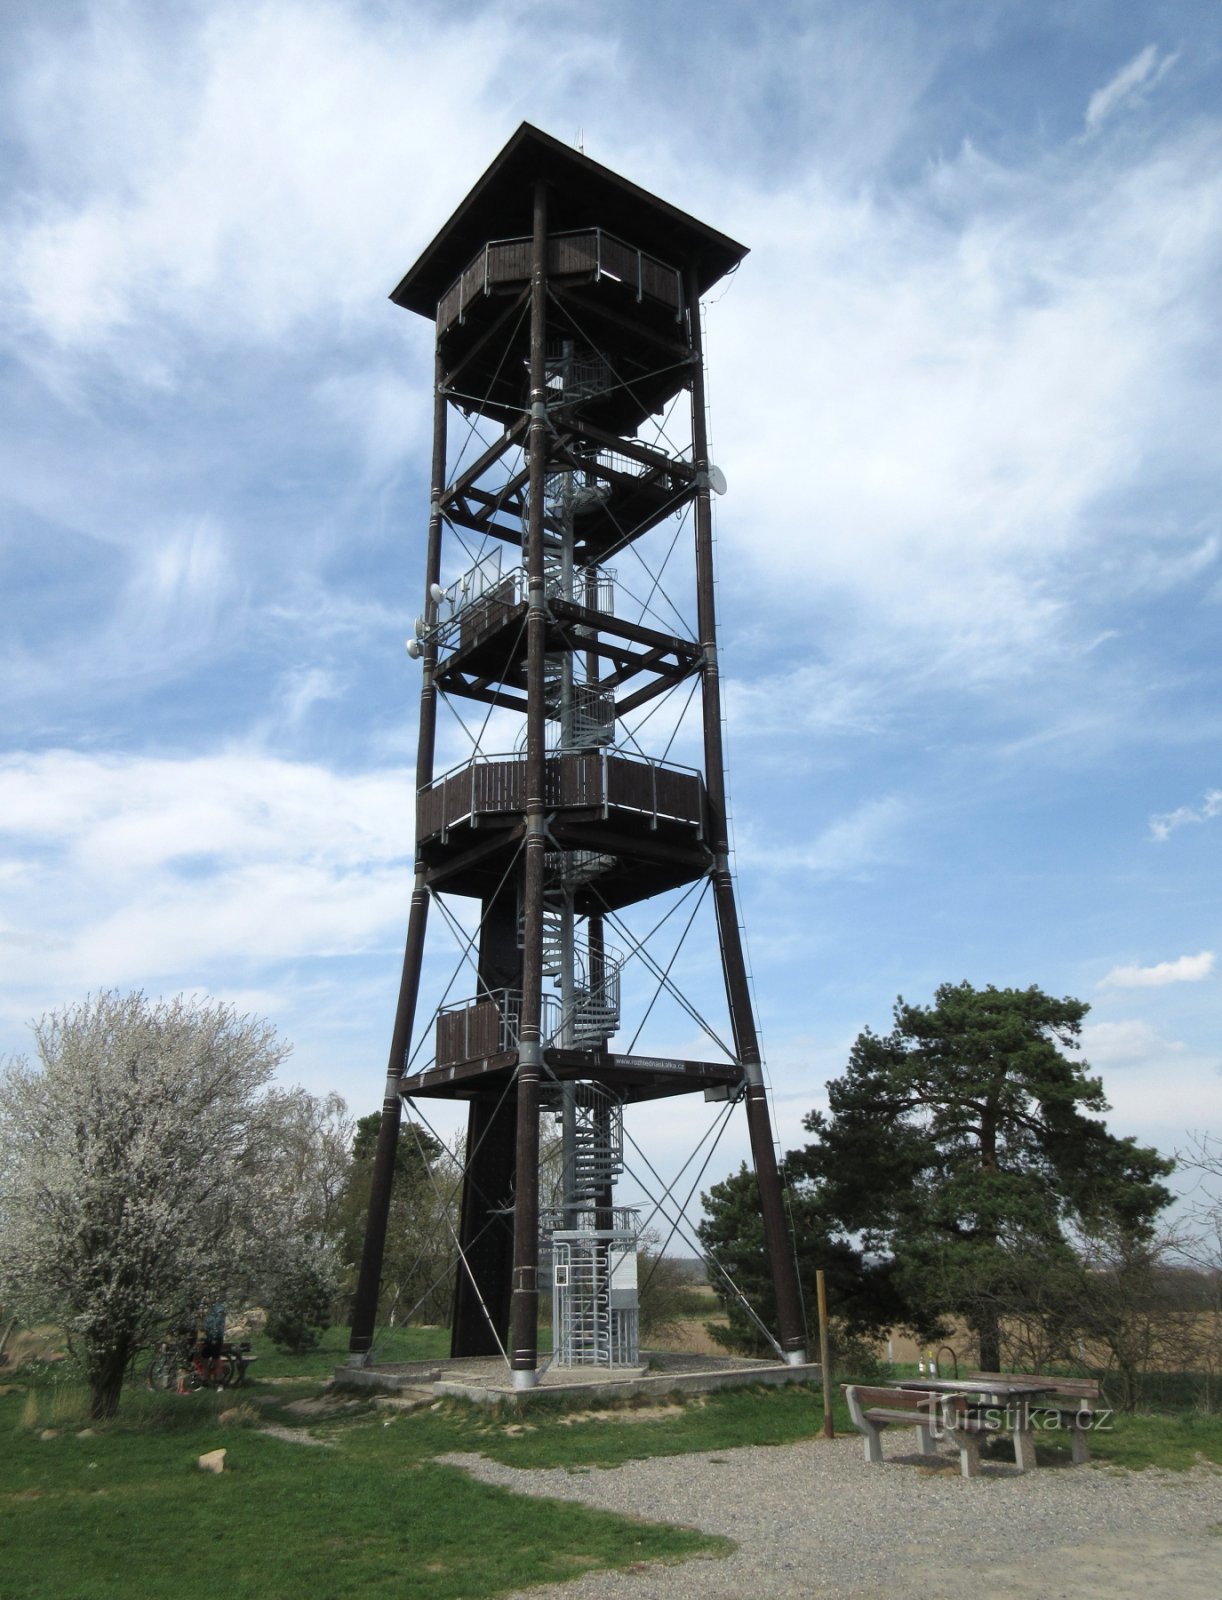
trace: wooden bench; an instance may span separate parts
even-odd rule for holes
[[[1029,1412],[1034,1417],[1057,1417],[1056,1427],[1069,1431],[1073,1463],[1082,1464],[1090,1460],[1089,1433],[1095,1419],[1095,1402],[1101,1398],[1102,1390],[1098,1381],[1084,1378],[1067,1378],[1042,1374],[975,1372],[970,1375],[973,1379],[992,1380],[1021,1380],[1040,1384],[1052,1391],[1051,1395],[1029,1402]]]
[[[881,1432],[887,1426],[911,1426],[916,1430],[918,1449],[923,1456],[937,1456],[930,1423],[954,1443],[959,1452],[961,1475],[974,1478],[980,1470],[979,1436],[987,1431],[983,1424],[970,1417],[959,1397],[933,1396],[927,1393],[896,1388],[842,1385],[854,1426],[864,1435],[865,1460],[870,1463],[882,1463]]]

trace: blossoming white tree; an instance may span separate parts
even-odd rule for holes
[[[13,1060],[0,1073],[0,1302],[61,1321],[83,1359],[95,1418],[115,1414],[128,1362],[173,1316],[242,1279],[260,1241],[274,1236],[274,1183],[277,1101],[262,1092],[289,1049],[266,1021],[236,1014],[232,1007],[190,998],[152,1003],[141,994],[104,993],[43,1019],[34,1029],[39,1065]]]

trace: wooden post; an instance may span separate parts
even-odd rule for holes
[[[692,362],[690,374],[693,460],[699,479],[694,505],[698,632],[704,655],[702,678],[705,766],[710,851],[715,859],[710,870],[731,1029],[745,1079],[745,1109],[758,1186],[762,1219],[776,1302],[781,1344],[787,1364],[802,1365],[807,1357],[799,1287],[784,1213],[782,1193],[730,866],[721,721],[722,715],[717,650],[708,446],[698,277],[694,267],[688,274],[688,312]]]
[[[349,1365],[362,1366],[371,1360],[401,1116],[399,1085],[409,1050],[419,988],[430,897],[425,880],[426,867],[417,843],[414,881],[373,1171],[365,1237],[351,1320]],[[439,349],[435,356],[434,389],[434,421],[430,512],[425,581],[424,614],[431,628],[424,640],[416,774],[417,795],[432,782],[435,756],[437,691],[435,683],[438,649],[435,631],[438,609],[431,592],[441,573],[442,516],[441,501],[446,475],[447,401],[442,388],[442,363]]]
[[[816,1277],[819,1344],[824,1407],[823,1418],[823,1437],[830,1439],[835,1438],[832,1405],[832,1379],[829,1348],[827,1301],[824,1270],[817,1269]]]

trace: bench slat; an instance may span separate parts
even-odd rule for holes
[[[926,1391],[912,1390],[890,1387],[878,1387],[845,1384],[841,1386],[847,1394],[851,1389],[860,1403],[889,1407],[894,1406],[899,1407],[906,1406],[910,1409],[923,1408],[929,1404],[931,1397]]]

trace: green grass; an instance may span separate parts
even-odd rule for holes
[[[521,1497],[477,1482],[431,1457],[480,1443],[469,1408],[453,1406],[392,1422],[365,1407],[357,1418],[312,1426],[333,1448],[308,1448],[259,1433],[256,1422],[268,1417],[301,1427],[304,1418],[253,1403],[268,1388],[253,1384],[246,1405],[248,1425],[220,1427],[217,1417],[235,1395],[165,1396],[132,1391],[117,1422],[80,1438],[84,1391],[45,1383],[34,1392],[40,1416],[23,1427],[29,1394],[0,1395],[5,1464],[0,1495],[0,1600],[119,1600],[135,1593],[157,1600],[278,1600],[308,1592],[337,1596],[480,1597],[601,1568],[727,1552],[729,1543],[686,1529],[633,1521],[574,1505]],[[199,1453],[223,1446],[229,1453],[223,1476],[203,1475],[195,1464]],[[277,1385],[274,1398],[287,1404],[301,1389]],[[39,1432],[46,1423],[60,1429],[45,1442]]]
[[[250,1370],[250,1381],[288,1378],[326,1380],[336,1368],[347,1364],[349,1331],[347,1327],[333,1327],[323,1331],[319,1346],[303,1355],[293,1355],[278,1349],[264,1335],[252,1339],[252,1353],[259,1357]],[[448,1329],[436,1327],[400,1328],[378,1330],[374,1356],[378,1362],[438,1360],[449,1358],[450,1334]]]
[[[534,1400],[521,1411],[497,1410],[471,1417],[472,1441],[465,1445],[505,1464],[522,1468],[617,1466],[632,1460],[702,1451],[721,1452],[745,1445],[781,1445],[817,1435],[822,1425],[822,1397],[804,1385],[781,1388],[756,1387],[716,1392],[680,1404],[676,1413],[649,1420],[657,1406],[632,1404],[604,1408],[601,1402]],[[582,1421],[583,1413],[596,1411],[594,1418]]]
[[[1193,1411],[1185,1411],[1177,1416],[1158,1414],[1118,1414],[1110,1419],[1108,1426],[1092,1431],[1090,1440],[1092,1459],[1128,1469],[1155,1467],[1171,1470],[1186,1470],[1202,1459],[1222,1468],[1222,1416]],[[1039,1459],[1069,1458],[1069,1445],[1045,1441],[1050,1436],[1042,1434],[1039,1445]]]
[[[51,1369],[0,1394],[0,1550],[0,1600],[119,1600],[136,1592],[155,1600],[297,1600],[298,1594],[471,1600],[596,1569],[727,1553],[728,1543],[691,1530],[630,1521],[584,1507],[516,1495],[479,1483],[434,1458],[451,1451],[475,1451],[518,1468],[615,1466],[633,1459],[703,1450],[721,1457],[741,1445],[778,1445],[818,1435],[822,1420],[822,1393],[808,1386],[724,1390],[668,1408],[535,1400],[523,1408],[488,1409],[450,1401],[409,1415],[383,1412],[361,1400],[356,1411],[307,1418],[286,1408],[319,1392],[319,1378],[342,1361],[347,1338],[338,1329],[308,1358],[271,1356],[255,1366],[246,1393],[150,1394],[138,1385],[126,1393],[120,1419],[87,1435],[85,1390]],[[1120,1416],[1091,1439],[1096,1460],[1123,1469],[1188,1467],[1202,1457],[1222,1467],[1222,1419],[1187,1412],[1180,1416]],[[260,1433],[264,1420],[308,1428],[332,1448],[307,1448]],[[398,1359],[436,1356],[436,1331],[424,1329],[396,1335]],[[219,1477],[198,1472],[196,1456],[223,1445],[229,1470]],[[1051,1464],[1069,1449],[1045,1434],[1039,1442],[1040,1461]],[[837,1386],[836,1431],[852,1431]],[[218,1417],[237,1403],[239,1418],[223,1427]]]

